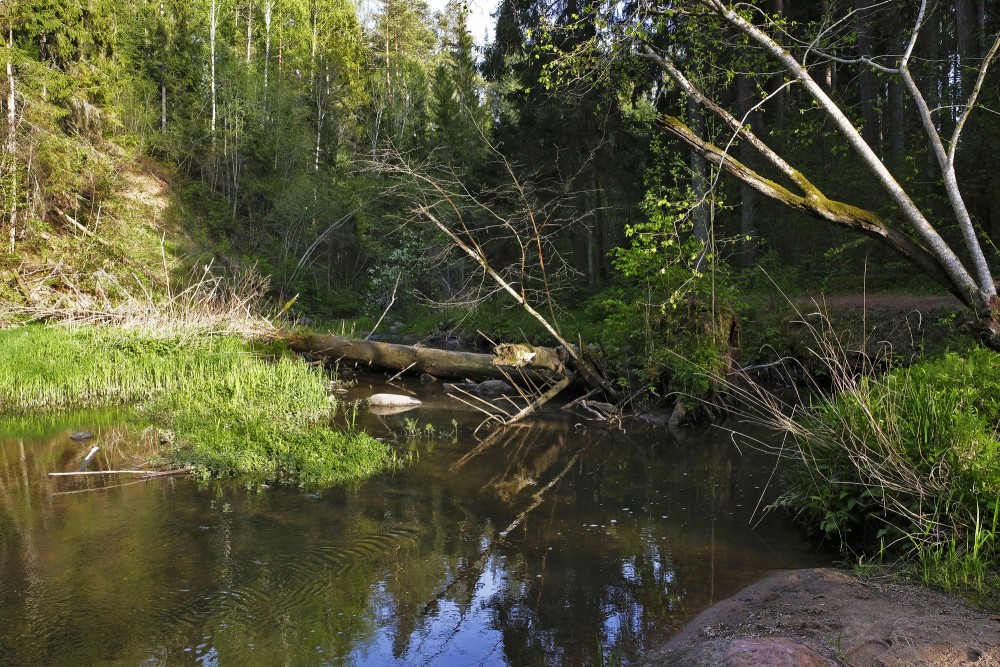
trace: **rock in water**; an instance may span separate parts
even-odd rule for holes
[[[511,395],[517,392],[510,384],[501,380],[487,380],[477,384],[474,390],[477,395],[484,398],[493,398],[505,395]]]
[[[407,406],[389,406],[385,407],[379,406],[370,406],[369,411],[371,414],[379,416],[388,416],[402,413],[416,408],[418,406],[412,405]]]
[[[88,440],[93,438],[94,436],[91,432],[87,431],[78,431],[69,436],[71,440],[80,442]]]
[[[402,395],[386,393],[376,393],[368,398],[369,405],[377,407],[400,407],[407,406],[409,407],[421,405],[421,401],[413,397]]]

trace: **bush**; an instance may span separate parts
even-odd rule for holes
[[[979,347],[875,375],[871,361],[864,357],[860,368],[826,331],[812,329],[817,337],[817,355],[826,365],[834,389],[820,392],[815,386],[810,403],[791,408],[756,387],[751,388],[750,412],[769,415],[762,421],[791,435],[795,447],[781,452],[790,459],[789,488],[778,504],[795,509],[810,526],[839,539],[842,549],[876,549],[882,554],[895,553],[914,563],[925,581],[955,588],[985,588],[987,566],[998,554],[994,537],[1000,505],[1000,446],[996,429],[1000,423],[1000,354]]]

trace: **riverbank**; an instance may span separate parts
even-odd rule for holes
[[[780,571],[705,610],[659,650],[648,656],[642,665],[669,665],[680,667],[767,665],[774,667],[816,665],[849,665],[853,667],[881,667],[971,665],[982,666],[1000,665],[1000,616],[975,608],[959,598],[915,584],[902,583],[883,578],[863,578],[845,571],[824,568]]]
[[[361,480],[397,465],[391,447],[350,426],[333,426],[338,404],[330,391],[330,378],[323,369],[306,363],[277,344],[249,342],[232,335],[116,327],[32,325],[0,331],[0,417],[106,405],[126,405],[142,421],[157,427],[161,448],[152,457],[176,467],[191,468],[200,479],[230,477],[251,488],[274,482],[317,488]]]

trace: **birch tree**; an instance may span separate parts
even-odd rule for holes
[[[18,152],[17,135],[18,116],[17,107],[16,86],[13,62],[14,52],[13,27],[8,25],[6,56],[7,98],[6,102],[7,135],[5,143],[5,155],[2,161],[2,172],[8,177],[4,180],[9,182],[9,193],[7,198],[9,209],[9,252],[14,254],[17,234],[18,210],[18,185],[17,156]]]
[[[1000,37],[994,39],[976,68],[967,62],[968,92],[952,124],[938,123],[928,97],[938,92],[922,90],[912,72],[915,49],[922,35],[929,4],[924,0],[915,3],[915,17],[902,50],[897,53],[844,52],[823,49],[819,35],[811,41],[792,37],[785,24],[773,15],[749,5],[712,0],[649,4],[617,25],[629,26],[621,38],[637,56],[654,65],[665,79],[681,89],[687,97],[727,127],[732,140],[749,143],[769,170],[780,175],[778,181],[736,159],[725,145],[719,147],[689,123],[667,113],[659,118],[659,126],[710,163],[768,198],[819,219],[868,236],[888,246],[962,301],[972,311],[978,332],[986,345],[1000,350],[1000,303],[984,247],[989,240],[977,229],[965,202],[954,164],[969,117],[975,110],[990,68],[1000,49]],[[687,28],[707,39],[720,38],[704,27],[714,23],[721,25],[728,39],[741,40],[780,69],[789,85],[800,89],[812,107],[824,114],[853,153],[858,167],[868,173],[893,211],[890,216],[830,198],[805,174],[793,166],[742,118],[709,96],[685,70],[682,48],[671,40],[672,33]],[[942,225],[889,168],[863,134],[863,129],[819,82],[828,63],[866,67],[902,84],[922,127],[924,139],[942,175],[942,193],[949,203],[954,223],[962,233],[960,247],[945,238]],[[855,16],[847,11],[832,20],[848,24]]]

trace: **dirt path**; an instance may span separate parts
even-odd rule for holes
[[[704,611],[662,649],[649,657],[644,665],[674,665],[681,667],[769,665],[773,667],[848,665],[855,667],[908,667],[953,666],[1000,667],[1000,616],[974,609],[958,598],[918,586],[883,580],[863,580],[847,572],[831,569],[781,571]]]
[[[933,295],[895,294],[887,293],[871,294],[852,293],[848,294],[821,295],[813,298],[818,305],[826,305],[833,308],[844,307],[892,310],[903,314],[914,311],[929,312],[945,309],[958,309],[963,307],[961,302],[953,296],[945,293]],[[812,303],[808,298],[803,302]]]

